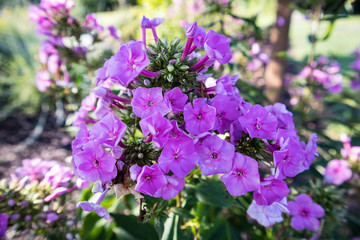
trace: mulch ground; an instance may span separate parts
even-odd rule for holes
[[[50,116],[47,121],[43,134],[31,145],[24,145],[23,142],[32,132],[38,120],[37,116],[33,117],[28,117],[21,114],[15,114],[0,123],[0,178],[9,177],[12,172],[18,167],[22,165],[22,160],[29,158],[40,158],[46,160],[55,160],[60,162],[64,162],[66,157],[71,156],[71,143],[73,138],[61,128],[56,128],[54,122],[55,122],[54,117]]]

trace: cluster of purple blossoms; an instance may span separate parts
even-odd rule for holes
[[[326,93],[333,94],[338,93],[342,91],[343,85],[343,77],[340,73],[340,64],[334,60],[330,61],[327,57],[321,56],[315,61],[314,61],[307,66],[305,66],[303,70],[299,73],[298,77],[302,79],[308,79],[309,83],[315,85],[316,88],[315,97],[319,99],[323,97],[325,91]]]
[[[83,24],[80,23],[78,19],[70,15],[70,11],[75,5],[73,0],[42,0],[39,5],[31,5],[28,12],[30,20],[36,24],[36,32],[45,39],[41,44],[38,53],[38,59],[42,66],[41,70],[36,75],[36,85],[39,91],[44,92],[48,90],[52,85],[60,87],[72,87],[74,84],[70,82],[69,74],[66,65],[75,59],[85,59],[88,48],[95,41],[99,41],[99,34],[104,33],[104,27],[98,24],[95,14],[88,14]],[[109,35],[115,39],[119,39],[115,27],[111,26],[108,29]]]
[[[301,142],[294,125],[292,113],[281,103],[267,106],[253,105],[243,99],[235,85],[238,77],[226,75],[216,80],[207,71],[215,62],[227,64],[232,58],[228,38],[211,30],[207,31],[195,22],[185,26],[187,40],[185,45],[180,45],[180,39],[174,39],[171,43],[159,39],[156,34],[156,28],[164,19],[149,19],[142,17],[141,24],[144,42],[146,38],[146,28],[151,28],[155,41],[155,45],[132,41],[121,45],[116,55],[107,60],[102,68],[98,69],[97,86],[83,102],[76,123],[81,128],[73,143],[73,166],[78,177],[94,183],[93,192],[101,194],[95,203],[83,202],[78,204],[85,211],[94,211],[108,219],[108,214],[100,204],[108,190],[113,186],[118,195],[130,193],[141,199],[141,194],[168,200],[177,196],[191,177],[194,169],[199,168],[203,176],[219,175],[230,195],[239,196],[253,191],[254,201],[248,214],[267,227],[282,220],[281,213],[289,212],[286,206],[286,197],[290,192],[285,179],[296,176],[309,168],[317,153],[317,134],[310,135],[308,143]],[[265,172],[259,173],[259,163],[266,168]],[[89,130],[84,123],[94,123]],[[210,78],[212,85],[208,84]]]
[[[59,207],[60,202],[63,201],[63,197],[78,189],[88,188],[90,186],[88,182],[81,179],[74,179],[74,175],[72,169],[55,161],[49,161],[38,158],[26,159],[22,161],[22,166],[17,168],[11,175],[11,180],[7,180],[7,187],[0,186],[0,198],[1,202],[0,207],[0,238],[5,236],[7,227],[15,225],[26,227],[31,227],[33,222],[51,223],[56,221],[60,218],[67,218]],[[56,201],[61,198],[62,200]]]
[[[342,160],[334,159],[329,162],[325,170],[324,177],[326,182],[336,185],[340,185],[346,181],[352,178],[353,173],[350,167],[351,164],[357,164],[360,160],[360,146],[351,146],[351,138],[347,135],[343,133],[340,137],[344,147],[341,151]]]
[[[351,80],[351,89],[355,91],[359,90],[360,88],[360,47],[357,47],[355,51],[352,54],[355,58],[354,62],[352,63],[351,68],[355,73],[355,75]]]
[[[251,48],[249,54],[251,58],[251,60],[247,63],[247,67],[250,71],[255,72],[256,72],[262,68],[263,66],[267,64],[269,60],[269,56],[264,52],[263,51],[259,44],[259,43],[255,43],[257,42],[251,44]]]

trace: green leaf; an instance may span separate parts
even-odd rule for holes
[[[181,232],[180,225],[180,216],[173,213],[170,213],[169,217],[165,222],[165,227],[164,232],[161,238],[161,240],[182,240],[184,239]]]
[[[207,204],[210,205],[222,207],[228,207],[232,205],[234,201],[233,197],[225,190],[225,187],[223,183],[219,181],[214,181],[209,180],[205,181],[202,181],[198,184],[195,185],[191,184],[187,184],[186,187],[193,191],[196,197],[199,201]]]
[[[136,216],[128,215],[116,214],[112,213],[110,214],[114,219],[116,223],[117,227],[119,227],[126,231],[127,233],[137,239],[147,240],[147,239],[151,240],[158,239],[158,235],[157,235],[156,231],[152,225],[148,223],[141,223],[139,222],[137,217]]]
[[[181,208],[173,208],[172,211],[173,213],[182,217],[182,218],[191,219],[195,218],[195,216],[190,213],[187,209]]]

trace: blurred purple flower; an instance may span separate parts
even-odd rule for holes
[[[325,171],[324,178],[325,176],[325,181],[336,185],[340,185],[344,182],[350,179],[352,175],[352,171],[347,161],[343,160],[334,159],[328,163],[326,168]]]
[[[247,214],[252,218],[257,220],[259,224],[260,224],[265,227],[269,227],[276,223],[283,222],[282,213],[289,213],[289,211],[287,207],[287,202],[285,197],[281,201],[272,203],[272,204],[268,206],[266,205],[260,205],[256,204],[256,202],[254,199],[247,210]]]
[[[312,231],[316,231],[320,228],[320,223],[318,219],[323,217],[325,213],[324,209],[318,204],[313,202],[309,196],[305,194],[299,194],[295,199],[295,201],[288,202],[288,208],[290,213],[293,217],[291,220],[291,225],[294,229],[301,230],[306,228]]]

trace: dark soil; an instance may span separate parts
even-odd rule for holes
[[[54,122],[55,122],[54,117],[49,116],[43,133],[32,145],[25,145],[24,141],[32,132],[38,120],[38,116],[32,117],[28,117],[21,114],[15,114],[0,122],[0,179],[4,177],[9,177],[12,172],[18,167],[22,165],[22,160],[32,158],[40,158],[44,160],[55,160],[60,162],[64,162],[66,157],[71,156],[71,142],[73,138],[61,128],[56,128]]]

